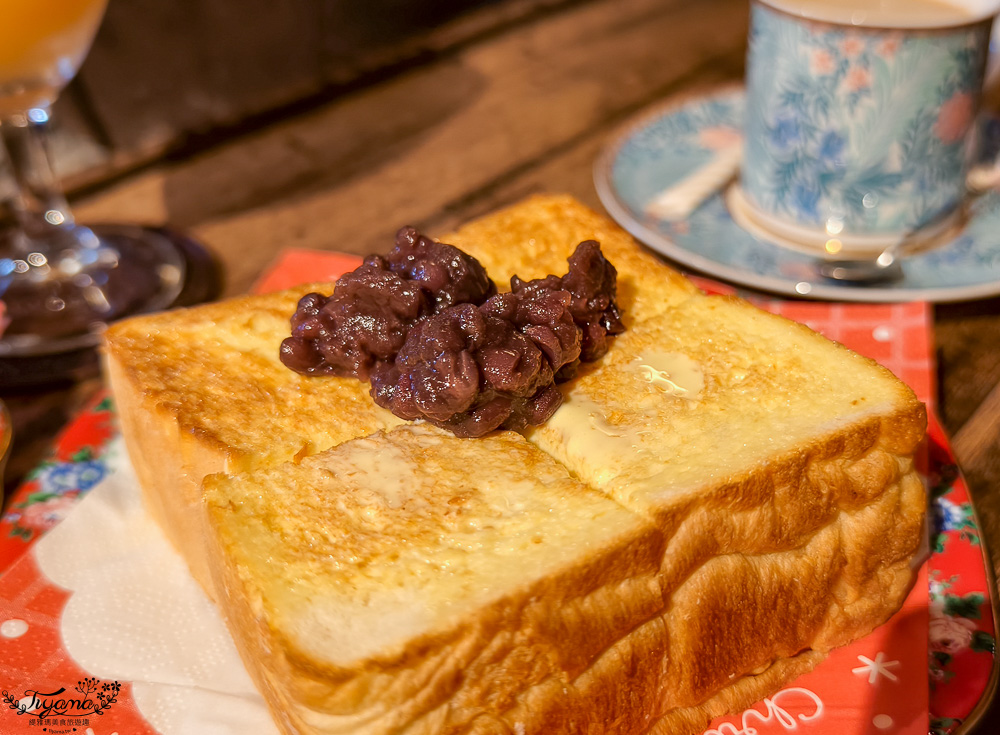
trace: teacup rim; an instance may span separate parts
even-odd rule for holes
[[[887,32],[894,31],[908,33],[922,33],[951,32],[975,27],[984,24],[992,24],[1000,14],[1000,0],[988,0],[989,9],[977,13],[970,18],[962,18],[953,23],[898,25],[858,24],[827,18],[798,11],[792,8],[795,0],[750,0],[750,5],[761,5],[777,13],[804,23],[828,26],[860,32]]]

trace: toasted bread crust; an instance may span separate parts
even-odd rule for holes
[[[567,567],[526,577],[455,622],[346,664],[321,647],[303,646],[264,581],[273,571],[245,556],[246,549],[273,541],[274,521],[247,537],[237,488],[246,483],[322,485],[295,463],[318,452],[333,472],[357,439],[390,445],[411,430],[372,404],[362,383],[298,377],[277,362],[277,347],[296,299],[306,288],[121,323],[108,331],[107,364],[127,443],[151,511],[225,615],[242,657],[284,733],[695,733],[716,715],[744,708],[817,664],[828,650],[866,634],[897,610],[914,580],[911,562],[919,547],[926,508],[925,492],[912,462],[927,422],[923,406],[881,367],[830,345],[803,327],[757,311],[737,300],[704,297],[686,280],[639,249],[622,230],[567,197],[538,197],[443,237],[477,255],[501,284],[514,273],[529,278],[562,271],[565,259],[579,240],[596,238],[618,270],[630,330],[620,344],[662,343],[656,329],[681,315],[738,320],[732,346],[704,347],[698,334],[675,336],[671,354],[684,349],[706,369],[704,404],[661,398],[655,414],[636,414],[650,427],[688,426],[658,477],[684,459],[683,443],[713,441],[685,422],[698,411],[740,411],[716,396],[743,395],[740,380],[783,381],[782,372],[766,365],[768,352],[739,334],[789,334],[790,349],[812,344],[845,378],[864,376],[869,386],[856,403],[836,398],[837,420],[808,419],[809,432],[779,438],[783,449],[700,469],[696,480],[658,484],[612,454],[572,449],[582,425],[595,415],[603,431],[624,427],[638,403],[627,370],[635,355],[617,348],[567,387],[597,413],[559,413],[549,425],[510,445],[544,463],[562,463],[594,493],[634,517],[637,531],[608,539]],[[715,365],[714,349],[723,363],[740,355],[754,370]],[[816,367],[794,359],[796,375],[817,375]],[[182,377],[187,359],[199,367],[193,380]],[[778,431],[799,432],[799,424],[775,422]],[[806,390],[825,390],[821,374]],[[251,369],[232,363],[246,354]],[[222,382],[212,385],[214,359]],[[252,415],[262,405],[267,420]]]

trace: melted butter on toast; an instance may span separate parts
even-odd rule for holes
[[[643,380],[647,381],[666,394],[694,401],[698,400],[704,387],[704,373],[698,364],[685,354],[667,352],[660,350],[647,350],[640,354],[633,364]]]

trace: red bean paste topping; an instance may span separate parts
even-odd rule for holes
[[[280,354],[282,363],[302,374],[350,376],[366,381],[376,361],[393,359],[403,345],[410,327],[420,319],[457,303],[481,303],[497,291],[480,262],[453,246],[439,243],[422,236],[413,227],[404,227],[397,235],[395,247],[387,257],[373,255],[366,258],[361,266],[337,280],[333,296],[309,294],[302,298],[291,321],[292,336],[282,342]]]
[[[304,295],[292,320],[292,336],[282,341],[280,357],[285,366],[303,374],[350,376],[370,381],[374,401],[403,419],[423,419],[463,437],[477,437],[499,428],[516,430],[545,422],[559,406],[563,396],[554,384],[571,378],[580,362],[598,360],[609,348],[609,336],[625,331],[616,301],[616,270],[603,256],[596,241],[581,242],[569,260],[568,274],[527,281],[512,277],[510,292],[498,294],[478,261],[454,247],[432,241],[408,226],[398,232],[395,249],[386,257],[370,256],[358,269],[339,278],[333,296]]]
[[[555,276],[524,282],[515,275],[511,280],[511,290],[516,293],[524,289],[545,288],[552,290],[565,290],[571,294],[569,309],[575,323],[583,330],[580,360],[585,362],[594,361],[606,353],[609,346],[608,335],[615,335],[625,331],[616,301],[616,284],[617,272],[613,265],[605,259],[597,242],[591,240],[580,243],[568,260],[568,273],[560,278]]]

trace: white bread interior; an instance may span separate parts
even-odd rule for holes
[[[920,543],[926,499],[912,459],[924,432],[924,409],[909,390],[882,368],[800,326],[731,298],[709,297],[634,245],[623,231],[567,197],[537,197],[441,238],[475,254],[497,280],[565,272],[565,257],[583,239],[597,239],[619,271],[620,297],[629,327],[606,356],[563,387],[566,401],[549,423],[529,432],[469,441],[400,421],[372,404],[364,384],[349,379],[304,378],[280,366],[276,352],[301,289],[121,322],[107,332],[108,371],[126,439],[150,508],[226,616],[247,665],[285,733],[697,732],[710,717],[747,706],[816,664],[828,650],[865,634],[897,610],[912,582],[911,560]]]

